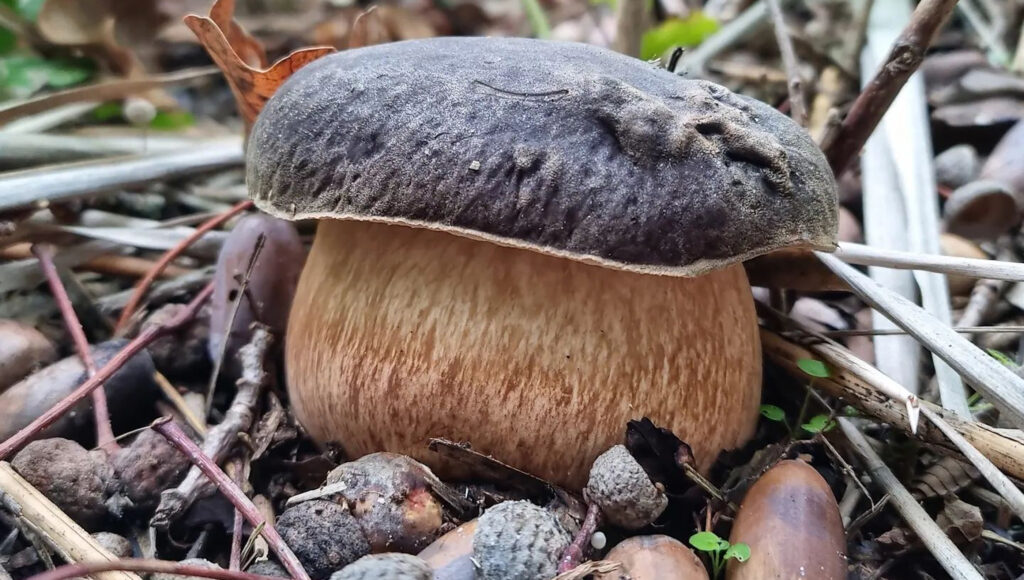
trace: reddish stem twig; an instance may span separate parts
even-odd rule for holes
[[[885,63],[853,103],[849,112],[839,127],[826,155],[835,175],[839,175],[857,155],[882,118],[905,83],[921,64],[927,50],[955,7],[957,0],[922,0],[913,13],[910,21],[895,42]]]
[[[602,515],[600,509],[596,503],[589,503],[584,520],[573,541],[561,556],[558,569],[559,574],[572,570],[582,562],[584,557],[584,552],[592,537],[598,529]]]
[[[116,326],[118,332],[123,331],[151,285],[160,275],[168,265],[193,243],[206,233],[219,226],[231,218],[253,206],[251,200],[243,200],[228,210],[198,226],[192,234],[165,252],[146,275],[138,281],[130,298],[122,311]]]
[[[790,114],[792,119],[805,128],[807,121],[807,109],[803,92],[803,81],[800,73],[799,66],[780,4],[780,0],[767,0],[773,22],[775,35],[786,73],[790,107]]]
[[[82,362],[89,378],[95,377],[97,371],[88,341],[55,265],[53,247],[47,244],[33,244],[31,250],[38,260],[41,269],[47,281],[78,355]],[[102,385],[91,392],[97,441],[97,446],[108,453],[115,453],[119,448],[111,426],[106,395]]]
[[[233,519],[232,538],[229,556],[229,570],[241,570],[242,537],[244,520],[241,511],[235,507]],[[240,490],[244,482],[244,466],[242,460],[235,460],[228,466],[232,468],[235,477],[234,481]]]
[[[192,319],[212,293],[213,287],[211,283],[198,293],[188,305],[176,316],[161,324],[148,327],[130,342],[105,365],[73,391],[42,415],[0,445],[0,460],[5,459],[20,448],[100,386],[122,367],[125,363],[155,340],[168,333],[174,331]]]
[[[271,523],[266,521],[260,511],[223,470],[212,461],[168,416],[154,422],[152,427],[180,451],[211,480],[251,525],[258,528],[262,525],[262,534],[281,563],[294,580],[311,580],[295,555]]]
[[[146,559],[124,559],[115,561],[87,562],[66,565],[32,576],[27,580],[68,580],[73,578],[86,577],[97,573],[117,571],[132,572],[159,573],[208,578],[215,580],[281,580],[277,578],[236,571],[182,564],[169,561]]]

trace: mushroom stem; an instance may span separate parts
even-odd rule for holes
[[[466,475],[455,466],[426,451],[431,436],[469,442],[476,449],[557,484],[581,488],[594,457],[622,440],[627,420],[646,417],[676,433],[693,447],[699,470],[707,470],[719,451],[741,445],[753,432],[760,400],[761,356],[753,303],[744,271],[738,264],[692,279],[614,270],[427,229],[365,222],[323,220],[300,281],[290,318],[286,354],[289,388],[297,416],[317,441],[339,442],[352,457],[383,450],[407,454],[436,468],[442,477]]]

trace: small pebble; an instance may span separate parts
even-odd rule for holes
[[[968,144],[960,144],[947,149],[935,157],[934,161],[936,177],[938,183],[955,189],[970,182],[976,178],[981,168],[978,154],[974,147]]]
[[[180,561],[180,564],[194,566],[214,570],[219,570],[223,568],[203,558],[192,558]],[[150,580],[206,580],[205,578],[196,576],[185,576],[173,574],[155,573],[150,576]]]
[[[106,550],[116,557],[122,559],[131,557],[133,553],[131,542],[127,539],[120,535],[108,532],[98,532],[91,535],[95,540]]]
[[[20,451],[11,462],[12,467],[27,481],[35,487],[77,523],[87,530],[94,529],[101,523],[108,513],[106,502],[114,479],[113,472],[102,451],[88,452],[76,442],[59,438],[51,438],[31,442]]]

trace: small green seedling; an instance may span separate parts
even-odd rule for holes
[[[822,433],[826,432],[834,428],[836,424],[835,421],[831,420],[828,415],[820,414],[822,415],[816,415],[810,418],[807,423],[802,424],[801,427],[806,431],[813,434]]]
[[[826,378],[830,377],[830,373],[824,362],[813,359],[799,359],[797,362],[798,367],[804,372],[812,377],[819,378]]]
[[[696,550],[707,553],[712,565],[714,578],[718,578],[721,574],[725,564],[730,559],[735,559],[740,562],[746,562],[750,557],[750,547],[744,543],[731,544],[711,531],[703,531],[693,535],[688,539],[690,543]]]
[[[760,414],[771,421],[785,423],[786,419],[785,412],[778,406],[767,404],[760,405]]]
[[[1015,361],[999,350],[989,348],[985,350],[989,355],[1005,366],[1015,371],[1017,370],[1018,366]]]

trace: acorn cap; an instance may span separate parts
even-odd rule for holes
[[[477,577],[481,580],[548,580],[556,575],[559,558],[571,542],[570,534],[561,527],[556,516],[549,511],[525,501],[508,501],[496,505],[487,510],[480,518],[472,540],[473,560],[478,564]]]
[[[616,445],[601,455],[594,461],[584,493],[586,499],[597,504],[612,524],[629,529],[639,529],[655,521],[667,507],[668,500],[664,493],[649,477],[642,467],[623,445]]]
[[[329,580],[432,580],[433,573],[429,565],[421,559],[412,555],[400,553],[381,553],[362,557],[331,576]]]
[[[716,84],[683,78],[639,60],[583,44],[508,38],[434,38],[372,46],[326,56],[299,70],[272,96],[253,127],[247,150],[247,183],[258,208],[285,219],[327,218],[370,221],[428,228],[624,270],[692,277],[784,246],[833,249],[837,226],[836,184],[824,156],[802,128],[769,106],[735,94]]]

